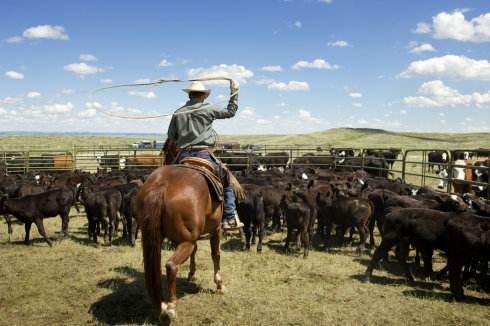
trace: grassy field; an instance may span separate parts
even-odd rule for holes
[[[273,135],[251,135],[223,136],[219,139],[226,140],[236,140],[243,144],[289,145],[323,145],[335,147],[378,148],[396,147],[406,149],[410,148],[414,149],[427,148],[445,149],[468,148],[490,148],[490,133],[426,133],[404,132],[393,132],[379,129],[357,128],[336,128],[320,132],[305,134]]]
[[[179,295],[178,318],[174,325],[454,325],[487,325],[490,318],[490,294],[477,291],[475,287],[469,286],[465,290],[469,300],[462,303],[453,302],[446,281],[408,284],[396,263],[383,264],[383,270],[375,270],[372,284],[363,283],[362,276],[370,257],[367,253],[359,257],[351,247],[326,253],[323,248],[317,247],[305,261],[300,253],[285,255],[282,251],[284,233],[269,236],[262,254],[241,251],[238,238],[222,241],[222,272],[228,292],[224,295],[215,295],[209,246],[207,242],[200,242],[197,258],[197,283],[188,283],[184,280],[188,270],[188,263],[184,265],[179,273],[178,291]],[[73,213],[70,226],[71,234],[69,238],[58,242],[51,249],[41,239],[34,226],[31,231],[32,246],[23,246],[24,226],[14,226],[13,243],[7,243],[7,231],[3,221],[0,225],[0,325],[152,325],[157,323],[147,299],[144,287],[141,247],[139,240],[135,249],[127,246],[124,241],[116,241],[112,247],[96,246],[87,239],[85,215]],[[445,148],[465,148],[490,147],[490,134],[430,134],[396,133],[373,130],[338,129],[307,135],[277,136],[243,136],[221,137],[247,143],[278,145],[321,145],[363,147]],[[3,146],[48,145],[52,148],[68,148],[74,145],[124,145],[142,139],[117,137],[46,136],[10,136],[0,138]],[[53,237],[60,228],[60,218],[46,219],[47,233]],[[435,269],[441,268],[445,258],[436,255]],[[170,251],[165,251],[163,259],[170,257]]]
[[[363,283],[362,276],[370,256],[366,254],[359,257],[351,247],[326,253],[322,248],[312,251],[306,260],[298,253],[283,255],[281,239],[286,235],[278,233],[269,237],[263,253],[241,252],[238,238],[222,241],[222,272],[227,290],[225,295],[215,295],[209,246],[207,241],[200,242],[197,258],[197,282],[191,283],[185,282],[189,263],[184,264],[179,273],[178,290],[179,300],[177,325],[444,325],[487,325],[490,317],[490,295],[467,287],[468,301],[461,303],[453,302],[446,282],[418,281],[408,285],[396,263],[383,264],[383,270],[375,270],[372,284]],[[145,292],[140,241],[134,249],[119,240],[111,247],[97,247],[86,238],[86,217],[72,215],[70,238],[55,243],[51,249],[41,239],[34,226],[30,234],[35,243],[31,246],[23,246],[24,227],[15,225],[13,243],[7,243],[6,227],[0,227],[0,276],[0,325],[157,325]],[[60,229],[60,219],[54,218],[46,220],[48,234],[52,236]],[[435,269],[441,268],[444,258],[436,256]],[[168,258],[171,252],[165,251],[163,257]]]
[[[260,144],[280,146],[285,145],[318,145],[338,147],[375,148],[400,147],[406,149],[411,148],[415,149],[420,148],[452,149],[459,148],[463,149],[470,148],[490,148],[490,133],[430,133],[394,132],[377,129],[359,128],[336,128],[320,132],[305,134],[271,135],[222,135],[217,138],[224,141],[238,141],[242,144]],[[144,136],[140,138],[134,136],[130,137],[118,136],[85,136],[65,134],[49,135],[12,135],[0,135],[0,148],[6,148],[43,147],[69,149],[75,145],[82,146],[115,145],[113,146],[126,145],[145,139],[153,140]]]

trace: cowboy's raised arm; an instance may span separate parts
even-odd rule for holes
[[[209,111],[212,113],[214,119],[221,119],[232,118],[235,114],[238,108],[238,96],[239,86],[237,82],[233,80],[231,80],[230,85],[230,95],[232,95],[230,98],[226,109],[214,107]]]

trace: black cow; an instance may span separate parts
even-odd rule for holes
[[[221,161],[223,163],[227,166],[229,170],[234,171],[242,171],[248,169],[251,164],[257,156],[255,153],[234,151],[234,152],[223,150],[215,150],[214,153]]]
[[[307,153],[302,156],[295,158],[292,163],[292,166],[307,168],[305,167],[312,168],[329,169],[335,166],[335,157],[331,155],[322,154],[318,155],[311,153]]]
[[[252,163],[254,168],[258,168],[262,167],[265,169],[270,169],[275,167],[278,168],[280,167],[285,169],[288,166],[289,156],[288,152],[273,152],[271,153],[267,153],[264,155],[255,157]]]
[[[374,208],[369,200],[361,198],[351,198],[339,193],[337,189],[334,189],[336,198],[330,201],[318,193],[316,199],[319,206],[319,210],[324,211],[318,216],[327,219],[320,224],[326,224],[326,232],[325,245],[328,249],[328,240],[333,225],[337,225],[336,234],[339,239],[341,247],[344,245],[344,234],[348,228],[357,228],[360,236],[360,241],[357,250],[359,254],[364,250],[367,237],[369,231],[368,224],[373,215]]]
[[[139,191],[139,187],[131,188],[128,192],[122,194],[122,212],[125,219],[125,222],[128,235],[128,240],[133,247],[137,238],[138,229],[139,227],[137,223],[136,198]]]
[[[112,188],[91,192],[84,188],[81,189],[81,201],[85,208],[89,225],[88,230],[89,237],[93,237],[94,242],[97,243],[98,228],[97,225],[102,224],[104,231],[104,238],[107,242],[107,235],[108,237],[109,245],[111,245],[113,233],[117,219],[117,213],[120,211],[122,203],[122,196],[120,191]]]
[[[368,156],[372,156],[384,158],[388,164],[390,168],[391,169],[392,169],[394,164],[398,157],[401,153],[400,149],[391,148],[389,149],[376,150],[370,149],[366,150],[366,155]]]
[[[75,196],[72,190],[66,189],[57,189],[37,194],[29,195],[19,198],[10,198],[2,197],[0,204],[0,212],[3,214],[10,214],[14,216],[20,221],[24,223],[26,232],[25,243],[29,245],[29,239],[31,224],[35,223],[39,232],[47,243],[52,246],[51,240],[47,237],[43,223],[43,218],[53,217],[60,215],[62,222],[62,226],[61,231],[64,236],[68,235],[69,213],[71,208],[75,201]]]
[[[295,230],[296,230],[301,239],[301,243],[304,249],[303,255],[305,259],[308,256],[310,247],[310,238],[309,234],[310,218],[310,209],[305,203],[300,200],[296,202],[291,202],[284,196],[282,201],[282,205],[285,211],[285,216],[287,228],[287,234],[284,247],[285,252],[289,252],[289,244]]]
[[[447,252],[448,242],[446,228],[446,224],[449,219],[469,213],[442,212],[440,211],[422,208],[399,208],[386,215],[383,227],[383,238],[380,246],[376,249],[372,259],[366,271],[366,280],[369,281],[374,268],[378,263],[381,258],[386,257],[388,252],[393,246],[398,245],[397,257],[404,269],[407,280],[412,281],[414,279],[407,262],[410,244],[412,244],[422,255],[424,262],[424,275],[427,277],[433,277],[432,260],[433,252],[436,248]]]
[[[490,258],[490,218],[463,215],[454,218],[447,221],[448,251],[448,264],[450,275],[450,288],[456,300],[462,300],[464,296],[461,279],[461,275],[462,267],[470,263],[472,259],[476,259],[482,262],[481,267],[480,284],[486,275],[488,268],[488,262]]]
[[[248,251],[250,249],[250,245],[255,243],[256,233],[258,236],[257,252],[262,252],[262,242],[265,235],[265,222],[264,199],[259,186],[253,185],[241,184],[246,193],[245,198],[237,203],[237,211],[240,218],[244,225],[244,231],[246,239],[245,246]]]
[[[441,170],[441,168],[445,168],[447,163],[448,163],[448,153],[445,151],[439,150],[435,150],[437,151],[432,151],[427,154],[428,162],[428,170],[433,172],[434,170],[434,166],[437,166],[437,170]]]

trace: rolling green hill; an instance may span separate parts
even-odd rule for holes
[[[455,148],[490,148],[490,133],[427,133],[405,132],[393,132],[379,129],[359,128],[337,128],[324,131],[306,134],[272,135],[252,135],[220,136],[220,140],[227,141],[235,140],[243,144],[289,145],[328,145],[338,147],[379,147],[383,148],[388,147],[415,148],[446,148],[450,149]]]
[[[359,128],[336,128],[318,132],[303,134],[267,135],[219,135],[219,141],[238,141],[243,144],[288,145],[322,145],[340,147],[370,148],[381,147],[422,148],[459,149],[490,148],[490,133],[427,133],[405,132],[393,132],[379,129]],[[19,149],[33,147],[47,147],[53,149],[70,149],[73,145],[82,146],[112,145],[116,146],[127,145],[143,139],[154,139],[147,135],[97,135],[89,134],[85,135],[77,134],[34,134],[30,135],[22,134],[0,135],[0,148]],[[165,136],[152,136],[159,140]]]

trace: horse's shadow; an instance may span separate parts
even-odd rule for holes
[[[118,267],[113,270],[121,275],[116,277],[103,280],[98,283],[97,287],[108,289],[112,291],[111,293],[102,297],[97,301],[91,305],[89,311],[97,322],[105,324],[115,325],[126,324],[149,325],[158,324],[158,320],[156,315],[149,300],[145,289],[144,274],[136,269],[125,266],[123,267]],[[178,276],[177,281],[177,297],[180,298],[190,294],[195,294],[202,291],[200,286]],[[164,277],[162,280],[162,287],[166,289],[166,282]],[[166,291],[161,292],[166,294]]]

